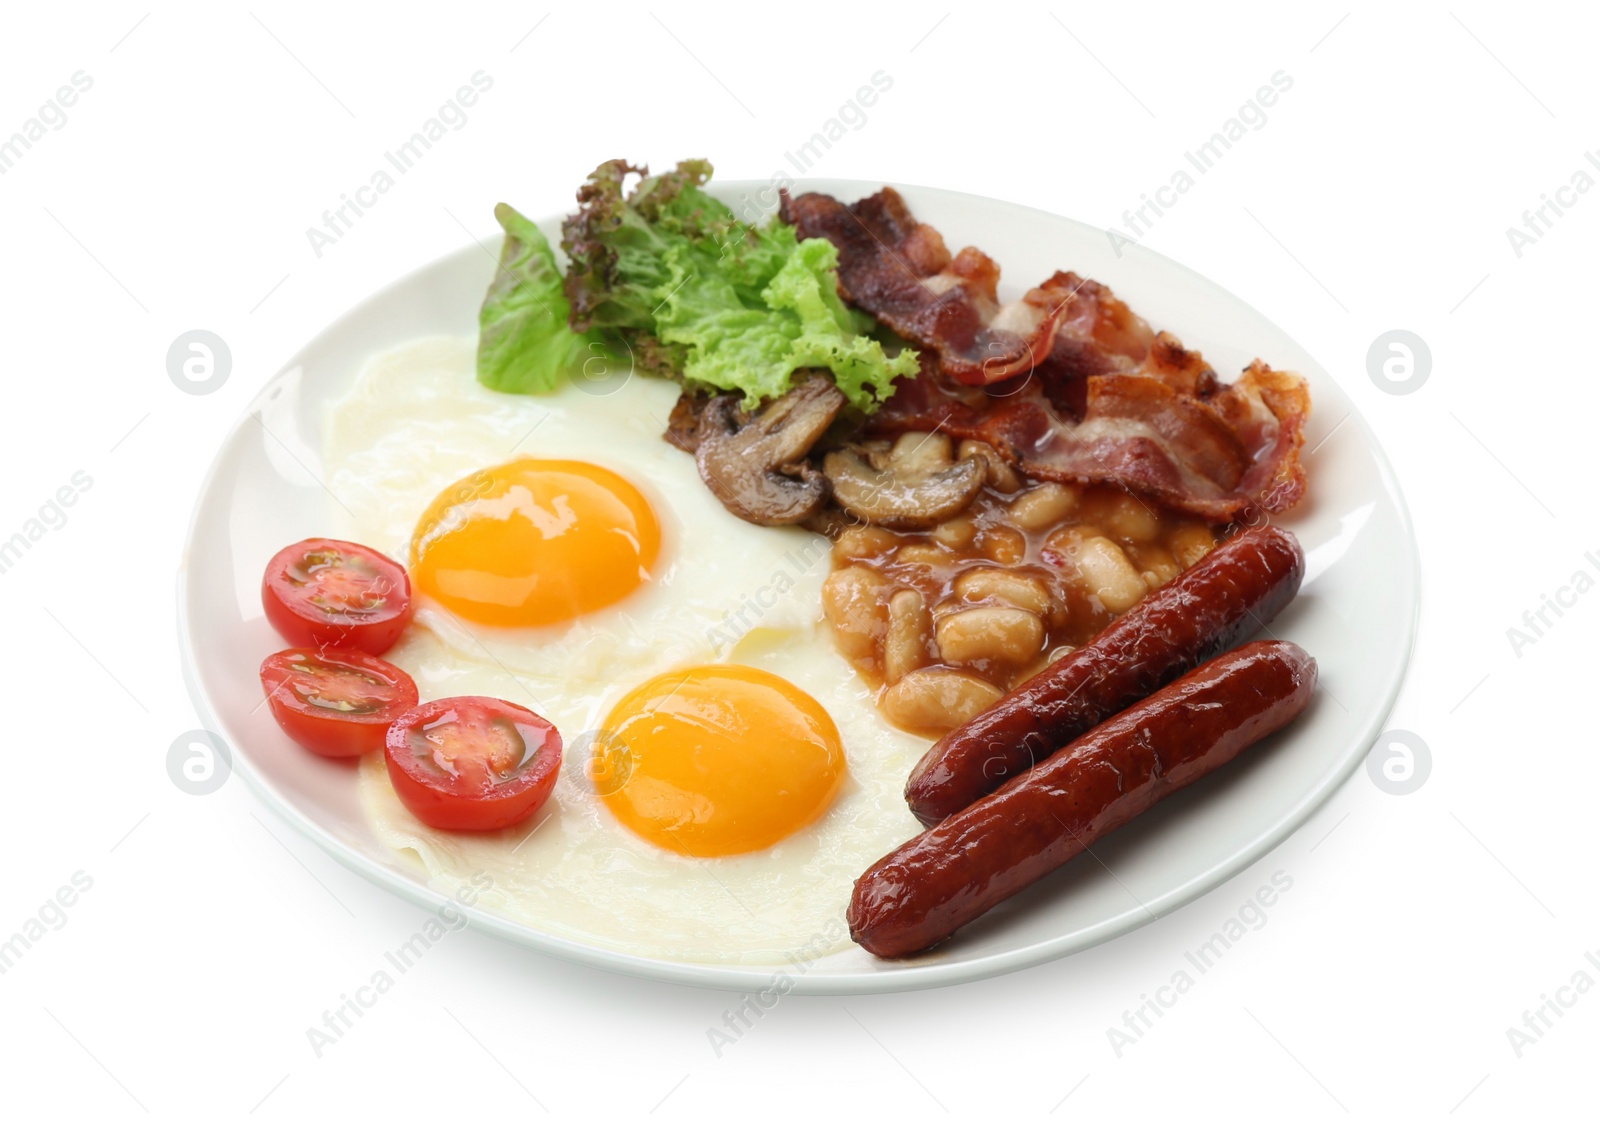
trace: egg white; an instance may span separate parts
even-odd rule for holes
[[[526,704],[558,726],[568,750],[553,797],[528,823],[493,835],[452,834],[423,827],[398,802],[380,756],[369,757],[359,773],[362,801],[380,841],[414,855],[435,887],[448,891],[481,871],[493,881],[483,905],[543,931],[639,955],[682,961],[771,964],[846,947],[843,914],[853,881],[870,863],[920,830],[901,797],[904,779],[929,742],[891,728],[878,715],[871,691],[836,651],[822,621],[820,590],[829,568],[827,541],[799,530],[758,528],[729,515],[701,483],[692,458],[661,439],[678,388],[672,382],[633,377],[604,396],[571,386],[544,396],[510,396],[483,389],[473,378],[474,340],[431,337],[374,358],[325,422],[324,460],[330,492],[342,503],[340,534],[405,559],[416,520],[440,490],[478,469],[525,455],[590,461],[623,475],[649,499],[662,525],[663,542],[653,581],[621,602],[565,625],[529,630],[496,629],[462,622],[424,598],[403,640],[385,656],[414,675],[422,698],[481,693]],[[785,678],[823,704],[839,728],[850,776],[824,817],[765,851],[702,860],[660,850],[623,828],[594,792],[585,769],[585,747],[619,697],[652,675],[714,661],[753,665]]]

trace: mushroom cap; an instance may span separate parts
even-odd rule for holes
[[[826,375],[818,374],[801,383],[740,424],[734,396],[718,396],[707,403],[701,416],[696,460],[702,479],[729,511],[751,523],[772,526],[797,524],[818,512],[828,498],[828,480],[804,458],[844,406],[845,397]]]
[[[827,453],[822,466],[837,503],[852,515],[876,525],[902,531],[930,528],[966,509],[977,496],[986,479],[986,466],[981,458],[973,457],[936,467],[903,459],[877,457],[849,447]]]

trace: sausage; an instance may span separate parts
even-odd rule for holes
[[[1304,573],[1304,555],[1293,533],[1271,526],[1247,530],[1224,542],[1167,585],[1151,593],[1084,645],[1019,685],[989,709],[938,740],[912,770],[905,789],[905,799],[918,820],[928,827],[972,803],[1083,733],[1207,659],[1230,648],[1258,630],[1294,598]]]
[[[1307,705],[1316,681],[1316,664],[1300,647],[1288,642],[1256,642],[1218,657],[1096,728],[1038,766],[952,816],[880,859],[856,882],[846,917],[852,938],[875,956],[896,957],[918,953],[936,944],[1167,796],[1225,763],[1247,747],[1291,722]]]

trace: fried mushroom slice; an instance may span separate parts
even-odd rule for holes
[[[692,455],[696,453],[702,437],[702,422],[705,410],[713,398],[701,392],[684,391],[674,406],[669,416],[667,428],[663,435],[664,440],[674,447]]]
[[[765,526],[794,525],[816,514],[828,499],[828,481],[804,458],[831,424],[846,400],[827,375],[816,375],[790,390],[741,424],[737,412],[738,396],[719,396],[707,402],[701,415],[696,460],[702,479],[729,511],[749,522]]]
[[[857,445],[830,451],[823,460],[823,470],[838,506],[862,520],[890,529],[902,531],[928,529],[969,508],[985,483],[987,468],[983,460],[976,456],[952,462],[948,440],[943,434],[909,432],[899,437],[891,450],[883,451]]]

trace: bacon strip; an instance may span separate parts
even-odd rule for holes
[[[899,194],[889,187],[848,207],[816,192],[784,199],[782,215],[805,237],[827,237],[840,249],[840,293],[924,350],[919,376],[898,382],[894,396],[867,421],[872,434],[929,429],[988,442],[1030,479],[1115,484],[1218,524],[1238,520],[1254,509],[1280,513],[1304,494],[1306,476],[1298,458],[1311,405],[1303,378],[1254,362],[1234,384],[1223,383],[1200,355],[1166,332],[1156,333],[1107,287],[1071,272],[1058,272],[1008,306],[997,303],[998,265],[972,247],[951,258],[938,231],[914,219]]]
[[[977,435],[992,445],[1027,476],[1036,480],[1112,483],[1219,524],[1234,520],[1249,508],[1251,499],[1235,491],[1250,462],[1238,439],[1219,416],[1204,404],[1187,400],[1155,380],[1138,376],[1098,376],[1088,379],[1087,411],[1081,423],[1062,420],[1042,404],[1022,404],[989,416]]]
[[[1304,443],[1304,428],[1312,407],[1304,379],[1296,375],[1271,369],[1258,359],[1231,385],[1226,386],[1211,402],[1252,453],[1252,462],[1237,490],[1253,499],[1267,512],[1283,512],[1301,500],[1306,488],[1306,474],[1298,455]]]
[[[1144,374],[1097,375],[1083,379],[1081,409],[1067,414],[1045,395],[1039,380],[1020,385],[1009,397],[950,385],[928,370],[896,384],[896,394],[867,421],[868,431],[878,435],[940,430],[954,438],[986,441],[1028,478],[1047,481],[1115,484],[1217,524],[1238,520],[1254,509],[1278,513],[1295,505],[1304,493],[1305,473],[1297,458],[1310,402],[1301,377],[1272,370],[1257,360],[1235,384],[1204,400],[1187,396],[1159,378]]]
[[[1015,302],[1001,307],[997,299],[999,266],[984,253],[968,246],[952,257],[938,231],[915,220],[897,191],[888,187],[849,206],[829,196],[809,192],[794,198],[782,191],[780,217],[795,226],[801,238],[822,237],[833,243],[839,251],[839,285],[842,296],[919,347],[934,352],[944,375],[966,385],[987,385],[1031,370],[1049,354],[1063,307],[1045,300]]]

